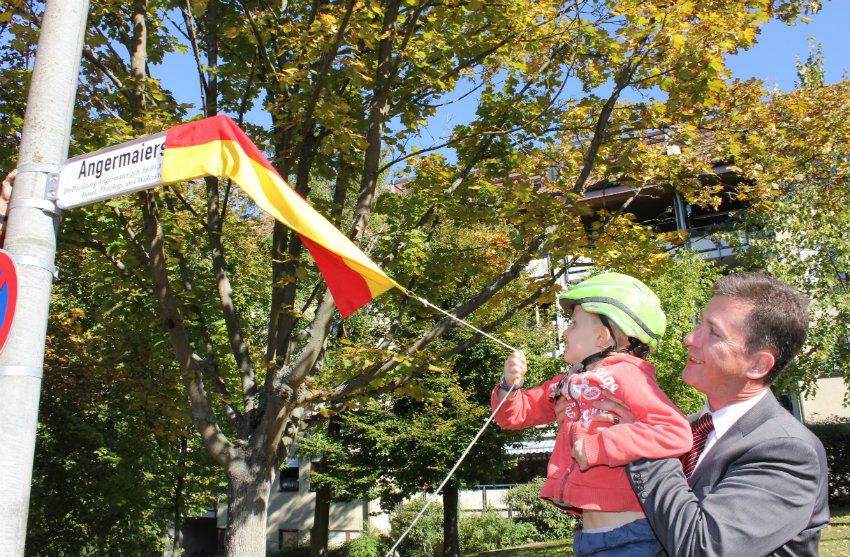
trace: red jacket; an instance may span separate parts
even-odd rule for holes
[[[520,391],[505,403],[494,420],[505,429],[517,429],[557,422],[559,427],[553,452],[548,465],[547,479],[541,491],[541,497],[570,512],[580,514],[582,509],[605,511],[642,511],[628,480],[625,465],[638,458],[661,458],[681,456],[692,447],[692,432],[688,421],[656,384],[654,366],[641,359],[626,354],[613,354],[601,361],[593,370],[574,374],[565,381],[560,396],[550,397],[565,376],[561,374],[537,387]],[[593,416],[601,411],[593,408],[593,402],[601,397],[603,390],[624,401],[631,409],[637,420],[634,424],[620,424],[595,431],[595,427],[604,423],[594,421]],[[590,469],[582,473],[572,458],[572,444],[582,437]],[[500,403],[497,386],[491,396],[492,409]]]

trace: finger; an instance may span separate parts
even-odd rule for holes
[[[602,412],[593,416],[593,420],[596,421],[604,422],[612,424],[617,424],[620,420],[618,416],[612,413]]]
[[[601,410],[610,414],[619,414],[628,409],[625,405],[611,401],[601,399],[593,402],[594,408]]]
[[[505,362],[505,372],[511,371],[519,373],[525,374],[527,368],[527,364],[524,356],[521,352],[517,351],[512,354]]]
[[[623,407],[627,407],[624,401],[618,398],[606,390],[602,390],[602,395],[605,399],[619,405]]]

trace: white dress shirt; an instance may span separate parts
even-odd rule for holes
[[[732,404],[712,412],[710,410],[707,399],[703,408],[698,415],[697,420],[706,413],[711,413],[714,428],[707,436],[705,445],[694,469],[696,469],[702,461],[705,456],[722,436],[747,412],[755,406],[771,389],[765,388],[763,391],[756,395],[743,401]]]

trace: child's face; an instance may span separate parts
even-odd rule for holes
[[[575,364],[594,354],[603,350],[609,335],[605,335],[606,329],[597,315],[585,311],[577,304],[573,310],[572,320],[562,334],[566,344],[563,354],[563,359],[570,364]]]

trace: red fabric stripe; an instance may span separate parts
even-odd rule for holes
[[[164,148],[188,147],[205,144],[213,141],[228,140],[236,141],[246,155],[269,170],[279,175],[277,171],[255,145],[230,117],[223,114],[198,121],[180,125],[170,128],[167,133]]]
[[[327,285],[334,297],[335,302],[342,317],[347,317],[355,311],[373,299],[372,295],[364,278],[358,273],[346,265],[342,257],[303,236],[298,235],[313,257]]]

